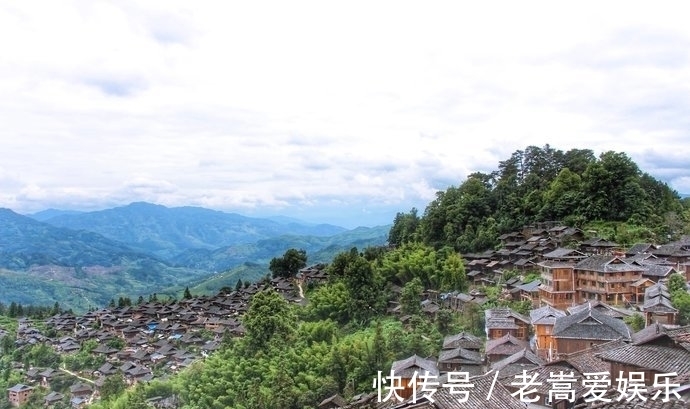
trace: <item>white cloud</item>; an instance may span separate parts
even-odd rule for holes
[[[247,3],[125,2],[21,3],[0,6],[0,140],[3,145],[0,205],[31,212],[50,206],[88,208],[146,200],[168,205],[200,205],[228,210],[319,214],[318,206],[358,218],[379,213],[371,207],[406,211],[413,205],[422,209],[438,189],[460,183],[469,172],[492,170],[513,151],[530,145],[626,151],[647,171],[670,182],[679,192],[687,188],[688,166],[664,166],[664,155],[680,151],[687,158],[690,99],[690,28],[672,3],[582,2],[570,7],[550,2],[521,3],[393,2],[253,2]]]

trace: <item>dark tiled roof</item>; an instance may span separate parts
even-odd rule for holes
[[[672,274],[677,271],[672,266],[656,264],[645,264],[642,266],[645,270],[642,274],[646,276],[659,277],[666,277]]]
[[[626,263],[623,259],[615,256],[605,255],[594,255],[578,262],[574,267],[578,270],[592,271],[605,273],[614,272],[645,272],[644,268]]]
[[[493,329],[517,329],[519,328],[515,322],[514,318],[492,318],[486,321],[486,328],[490,330]]]
[[[540,280],[535,280],[531,282],[517,286],[518,289],[528,292],[532,292],[537,291],[540,284]]]
[[[478,337],[472,334],[464,332],[460,332],[460,333],[453,335],[446,336],[443,341],[443,348],[446,349],[455,348],[459,347],[467,349],[480,349],[483,344],[482,340]]]
[[[662,245],[652,251],[653,254],[659,256],[665,256],[686,257],[690,256],[690,243],[684,242],[676,242]]]
[[[12,387],[7,389],[8,391],[13,392],[20,392],[24,391],[31,390],[34,388],[23,384],[17,384]]]
[[[486,354],[511,355],[525,348],[529,347],[529,342],[513,337],[511,334],[507,334],[502,337],[497,339],[487,341],[485,351]]]
[[[445,362],[451,360],[459,360],[464,362],[477,364],[481,364],[483,361],[482,357],[480,353],[476,351],[467,350],[462,348],[456,348],[454,349],[446,349],[441,351],[439,355],[439,362]]]
[[[537,309],[535,309],[530,311],[530,316],[532,325],[553,325],[556,318],[566,316],[565,312],[548,305]]]
[[[553,389],[553,378],[552,374],[558,374],[563,373],[565,382],[569,379],[574,380],[571,384],[576,399],[587,393],[588,389],[582,386],[582,375],[568,366],[559,364],[551,364],[551,365],[532,368],[525,371],[531,380],[536,374],[535,385],[529,389],[534,389],[536,394],[543,396],[549,396],[549,391]],[[502,378],[502,383],[507,387],[518,390],[519,386],[510,384],[516,383],[520,380],[515,378],[515,375],[522,375],[521,371],[510,377]],[[528,394],[527,397],[535,397],[531,394]]]
[[[618,244],[614,242],[608,241],[602,238],[597,237],[585,241],[580,244],[584,246],[599,247],[616,247],[620,246]]]
[[[557,338],[573,338],[603,340],[613,340],[618,339],[631,340],[631,333],[625,322],[603,314],[591,308],[589,308],[568,316],[557,318],[553,331],[553,336]]]
[[[628,365],[633,365],[641,368],[648,369],[663,373],[675,372],[679,374],[683,374],[690,373],[690,352],[684,349],[668,347],[656,345],[632,345],[627,345],[611,350],[599,353],[598,356],[603,360],[621,363]]]
[[[558,248],[543,255],[543,257],[549,259],[549,258],[554,259],[564,259],[562,258],[571,259],[579,259],[587,257],[584,253],[574,249],[564,248]]]
[[[632,337],[633,344],[638,345],[649,343],[661,338],[666,338],[669,344],[673,342],[673,335],[676,335],[685,333],[690,334],[690,326],[671,329],[662,324],[656,323],[646,327],[639,331],[634,333]]]
[[[521,314],[516,312],[509,308],[498,307],[491,309],[485,311],[485,317],[487,321],[495,319],[499,319],[510,318],[514,320],[516,319],[525,323],[529,324],[530,320],[525,316]]]
[[[325,406],[326,405],[330,403],[334,404],[339,407],[344,407],[347,403],[347,401],[342,397],[338,394],[336,394],[322,401],[319,405],[319,407]]]
[[[545,362],[531,351],[526,348],[492,364],[491,369],[494,370],[499,371],[501,378],[508,376],[513,376],[517,373],[522,373],[523,370],[534,368],[534,367],[543,365]]]
[[[401,376],[404,378],[412,378],[412,376],[415,371],[420,372],[428,371],[429,374],[437,376],[439,373],[436,363],[432,360],[422,358],[416,355],[411,356],[411,357],[401,360],[393,362],[391,369],[395,372],[396,376]]]
[[[647,253],[652,249],[654,248],[653,244],[649,243],[640,243],[633,245],[630,249],[626,251],[626,255],[634,255],[642,253]]]
[[[591,308],[602,314],[616,318],[622,318],[633,315],[633,312],[627,311],[623,309],[617,308],[603,302],[596,300],[591,301],[587,301],[581,304],[567,308],[567,310],[571,315],[582,311]]]
[[[648,398],[645,402],[638,399],[634,399],[630,401],[623,399],[619,402],[617,399],[619,395],[618,391],[611,390],[608,394],[604,396],[606,399],[610,399],[610,402],[594,402],[579,404],[574,409],[688,409],[689,404],[672,396],[668,402],[664,402],[660,396],[657,400],[652,400],[648,393],[642,395]]]

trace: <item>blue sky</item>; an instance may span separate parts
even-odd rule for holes
[[[690,193],[690,31],[681,2],[580,2],[569,4],[549,2],[314,2],[133,2],[25,2],[0,4],[0,153],[0,206],[26,213],[52,208],[95,210],[144,200],[168,206],[193,205],[257,216],[281,214],[318,222],[329,222],[347,226],[389,224],[396,212],[425,207],[437,191],[459,183],[472,171],[491,171],[514,151],[531,145],[627,152],[642,168],[682,193]]]

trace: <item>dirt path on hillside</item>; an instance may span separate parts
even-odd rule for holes
[[[73,376],[81,380],[88,382],[92,384],[95,384],[95,381],[91,380],[92,379],[85,378],[73,372],[61,367],[60,370],[61,371]]]

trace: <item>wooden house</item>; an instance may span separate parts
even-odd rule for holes
[[[446,336],[443,341],[442,349],[450,349],[461,348],[472,351],[478,352],[482,349],[483,345],[482,340],[478,337],[472,334],[465,332],[459,332],[461,333]]]
[[[609,241],[599,237],[595,237],[580,243],[580,250],[585,253],[595,255],[610,255],[616,249],[620,247],[620,245],[614,242]]]
[[[621,339],[628,342],[631,342],[631,331],[623,321],[603,314],[592,308],[588,308],[571,315],[556,318],[552,336],[555,341],[557,354],[568,354],[587,349],[595,345],[601,344],[609,341]]]
[[[511,334],[513,337],[524,340],[529,340],[529,331],[530,319],[508,308],[501,307],[485,310],[485,329],[488,339],[492,340],[500,338],[507,334]]]
[[[654,323],[668,324],[672,325],[677,322],[678,309],[674,308],[671,301],[671,297],[666,286],[661,282],[647,288],[645,292],[644,301],[642,308],[645,318],[645,325],[648,326]]]
[[[582,242],[585,236],[583,231],[578,228],[564,226],[560,225],[552,228],[548,230],[549,237],[556,243],[560,246],[564,246],[568,245],[572,243]]]
[[[682,264],[690,261],[690,241],[679,241],[662,245],[661,245],[651,251],[655,256],[666,259],[676,264]]]
[[[577,288],[577,297],[579,301],[592,300],[597,300],[615,304],[623,304],[629,302],[639,302],[634,299],[635,291],[632,284],[641,279],[644,268],[626,263],[624,259],[618,256],[600,255],[595,255],[581,261],[576,264],[574,268]]]
[[[496,362],[508,357],[529,347],[528,341],[516,338],[509,334],[507,334],[498,339],[490,340],[486,341],[485,353],[486,357],[489,362]]]
[[[55,405],[60,402],[64,399],[64,395],[63,394],[58,392],[53,391],[44,397],[44,406],[49,407]]]
[[[560,309],[566,308],[575,302],[576,293],[574,265],[566,262],[550,260],[545,260],[539,264],[541,275],[541,284],[538,289],[539,293],[539,300],[542,305],[548,305]]]
[[[411,380],[415,377],[417,382],[416,389],[417,391],[421,390],[423,382],[422,378],[427,372],[431,376],[439,376],[439,371],[435,361],[422,358],[416,355],[405,359],[393,362],[391,369],[396,377],[400,377],[400,384],[395,386],[401,389],[396,391],[398,395],[404,399],[409,398],[415,390],[415,385],[411,385]]]
[[[533,308],[539,306],[540,300],[540,280],[535,280],[528,283],[520,284],[516,286],[519,295],[518,299],[521,301],[528,301]]]
[[[543,254],[543,259],[545,260],[566,262],[570,263],[574,263],[587,258],[589,256],[582,252],[575,249],[567,248],[560,248],[560,247],[548,252]]]
[[[74,384],[69,388],[70,394],[72,398],[77,397],[88,399],[92,395],[93,391],[93,387],[86,383],[80,381]]]
[[[566,316],[565,312],[547,305],[538,309],[530,311],[531,324],[535,335],[535,352],[540,358],[549,361],[555,358],[556,346],[553,337],[553,328],[557,319]]]
[[[485,373],[484,359],[479,352],[457,347],[459,348],[448,349],[444,349],[439,353],[438,366],[439,372],[466,372],[471,376],[476,376]]]

